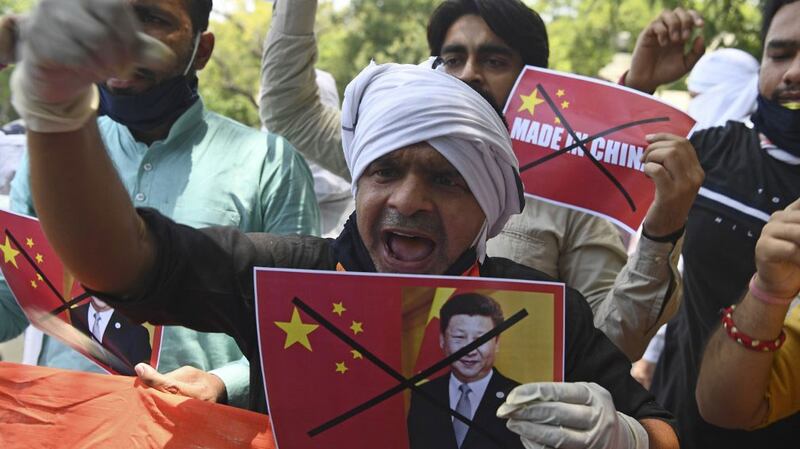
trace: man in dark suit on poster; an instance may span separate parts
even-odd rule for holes
[[[499,347],[499,337],[495,337],[452,364],[450,372],[420,386],[421,390],[427,393],[437,402],[438,406],[412,391],[408,420],[408,430],[411,449],[489,449],[494,448],[523,449],[519,436],[506,428],[506,420],[497,417],[496,412],[511,390],[520,384],[504,376],[494,367],[494,360]],[[443,305],[440,312],[440,345],[445,355],[449,356],[487,332],[503,321],[503,315],[500,306],[491,298],[475,293],[469,293],[454,296]],[[449,407],[469,419],[475,424],[471,427],[454,418],[445,409]]]
[[[151,346],[150,335],[147,329],[141,325],[133,323],[97,298],[90,299],[92,300],[70,310],[72,325],[79,330],[98,342],[106,349],[114,355],[133,366],[141,362],[150,363],[152,350]]]

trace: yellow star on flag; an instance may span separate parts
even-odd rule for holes
[[[563,101],[561,104],[562,109],[566,109],[569,108],[570,104],[568,101]]]
[[[32,248],[34,246],[34,242],[32,238],[27,238],[26,241],[26,245],[30,248]]]
[[[564,96],[565,94],[565,93],[564,89],[558,89],[556,95],[556,96],[560,98]]]
[[[340,362],[337,362],[336,365],[336,372],[338,373],[345,374],[348,369],[344,361]]]
[[[43,281],[43,279],[41,275],[37,273],[36,276],[38,280],[39,281]]]
[[[20,251],[16,250],[12,247],[8,236],[6,236],[5,243],[6,244],[0,245],[0,251],[2,251],[4,259],[4,263],[11,263],[15,268],[19,268],[16,261],[16,256],[20,255]]]
[[[343,313],[344,312],[348,310],[343,306],[343,302],[338,302],[340,303],[333,303],[333,311],[331,311],[341,317]]]
[[[38,286],[35,280],[31,280],[30,283],[30,284],[32,287],[32,288],[36,289]]]
[[[360,351],[354,350],[349,351],[351,352],[353,359],[363,359],[363,355],[359,352]]]
[[[303,323],[300,317],[298,309],[295,307],[293,310],[291,320],[288,322],[274,322],[278,327],[286,333],[286,339],[284,345],[285,350],[296,343],[298,343],[310,351],[312,350],[308,335],[317,329],[320,325]]]
[[[557,124],[561,124],[561,122],[560,118],[556,117],[555,116],[554,123]]]
[[[440,310],[443,305],[455,291],[455,288],[437,288],[435,292],[428,318],[427,323],[430,323],[431,320],[435,318],[440,318]]]
[[[44,260],[44,256],[39,253],[37,253],[35,257],[35,259],[38,264],[42,264]]]
[[[363,332],[362,322],[352,321],[350,328],[354,335],[358,335],[358,334]]]
[[[527,110],[532,117],[535,111],[535,107],[540,104],[545,102],[545,100],[538,97],[538,90],[534,89],[529,96],[520,95],[521,100],[522,98],[523,103],[518,110],[518,112],[526,111]]]

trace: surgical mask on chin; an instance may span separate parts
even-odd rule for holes
[[[763,134],[774,144],[779,148],[792,154],[800,158],[800,110],[795,110],[784,107],[779,103],[759,95],[757,99],[758,108],[755,114],[751,118],[756,130]]]
[[[198,81],[196,76],[188,76],[194,63],[198,49],[201,35],[199,33],[195,38],[192,55],[182,75],[163,81],[143,93],[134,95],[117,95],[108,90],[104,84],[99,84],[100,100],[100,115],[106,115],[113,120],[135,131],[150,131],[170,122],[181,115],[198,100]]]

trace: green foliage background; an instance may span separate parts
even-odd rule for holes
[[[707,43],[740,48],[760,57],[760,0],[525,0],[542,15],[548,26],[551,48],[550,64],[552,68],[593,76],[610,61],[615,53],[632,51],[637,34],[662,10],[680,5],[700,11],[706,19],[704,33]],[[318,67],[332,73],[338,82],[340,91],[372,59],[378,62],[418,63],[428,55],[425,31],[429,14],[441,0],[352,0],[344,7],[335,10],[330,0],[321,0],[317,20],[317,33],[320,52]],[[211,28],[218,38],[212,62],[201,74],[201,93],[211,109],[252,126],[259,126],[257,106],[260,63],[262,44],[270,23],[272,4],[263,0],[234,0],[229,12],[214,15]],[[0,11],[25,11],[34,0],[0,0]],[[14,117],[8,106],[8,88],[0,89],[0,124]],[[7,86],[9,72],[0,72],[0,86]]]

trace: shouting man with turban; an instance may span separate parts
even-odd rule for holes
[[[179,225],[151,209],[134,209],[108,158],[91,115],[98,102],[94,83],[134,66],[158,61],[137,32],[138,24],[123,0],[43,0],[31,16],[21,62],[13,77],[13,102],[27,122],[36,124],[29,134],[31,184],[39,217],[51,243],[75,277],[102,299],[135,320],[185,325],[203,331],[224,332],[234,337],[251,362],[251,384],[261,385],[252,275],[254,266],[350,271],[464,275],[552,281],[545,274],[504,259],[485,257],[485,239],[497,234],[509,217],[522,209],[522,188],[508,133],[494,108],[466,84],[446,74],[413,66],[371,65],[347,87],[342,123],[345,157],[352,175],[357,211],[338,239],[244,233],[234,228],[217,227],[198,230]],[[625,356],[593,325],[591,309],[577,291],[567,289],[565,384],[541,383],[522,385],[513,391],[499,411],[514,432],[538,436],[536,442],[524,440],[526,447],[640,448],[677,446],[677,438],[667,421],[670,417],[628,373],[630,365]],[[251,408],[265,412],[264,390],[253,387]],[[61,17],[78,14],[92,26],[72,26]]]

